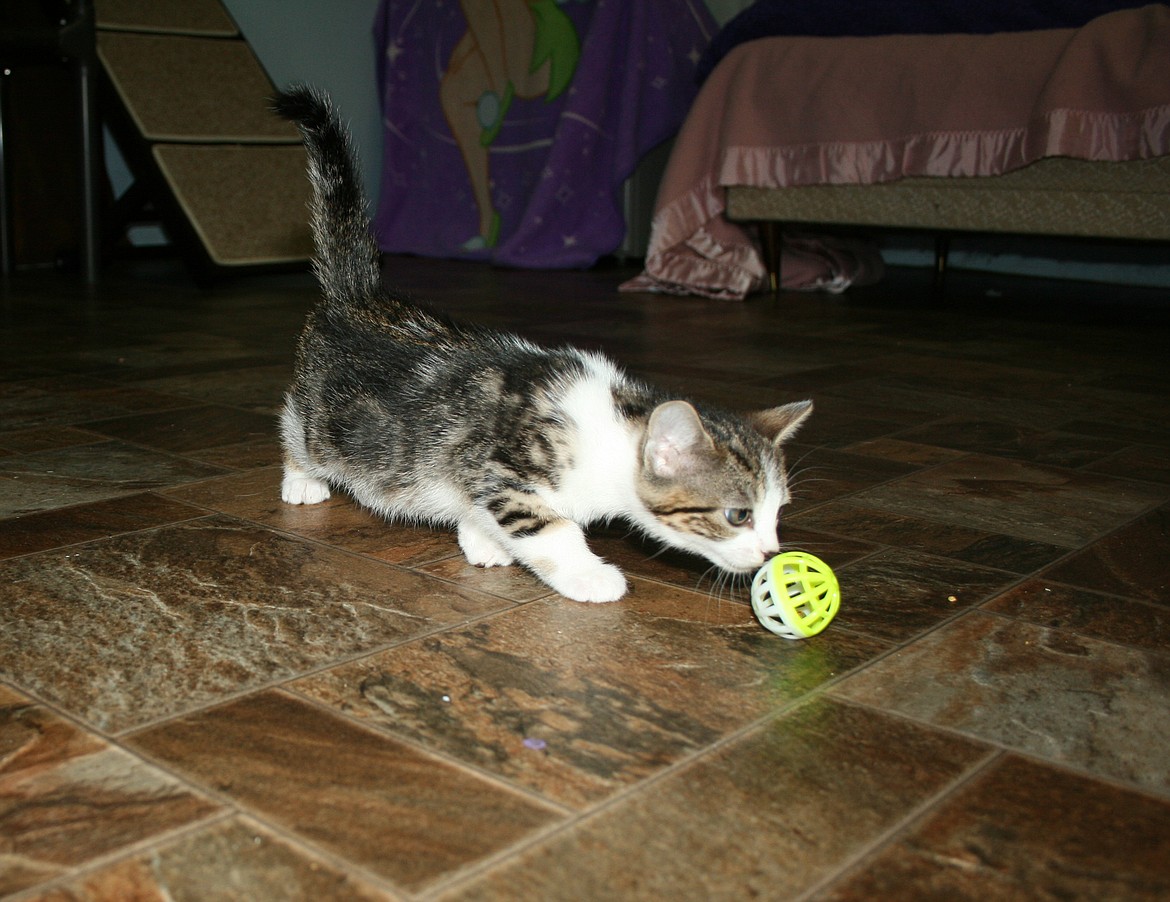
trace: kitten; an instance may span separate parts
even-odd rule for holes
[[[468,562],[485,567],[522,563],[560,594],[579,601],[606,602],[620,598],[628,588],[621,571],[589,550],[581,526],[622,517],[662,543],[701,555],[728,572],[749,573],[779,550],[777,524],[780,508],[789,500],[782,446],[812,411],[808,400],[741,417],[682,400],[630,378],[604,356],[570,348],[544,349],[518,337],[456,323],[421,308],[380,283],[379,251],[371,235],[350,138],[326,95],[298,86],[273,101],[276,112],[298,124],[306,142],[313,193],[310,212],[317,253],[314,265],[324,298],[308,317],[281,420],[284,455],[283,500],[289,504],[317,504],[339,488],[381,516],[454,526]]]

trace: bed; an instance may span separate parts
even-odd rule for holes
[[[973,232],[1008,232],[1170,242],[1170,6],[1094,0],[977,5],[951,0],[873,4],[835,0],[809,3],[806,20],[796,14],[806,3],[764,1],[753,6],[716,36],[700,69],[709,73],[680,131],[660,186],[644,272],[622,288],[739,299],[774,282],[790,288],[839,290],[880,276],[881,259],[864,244],[818,236],[816,227],[830,224]],[[778,225],[785,227],[779,266],[764,254]]]

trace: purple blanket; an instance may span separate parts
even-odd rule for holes
[[[684,118],[696,91],[695,66],[716,28],[702,0],[627,0],[595,3],[590,0],[468,0],[440,4],[418,0],[382,0],[375,25],[384,131],[384,160],[374,231],[383,251],[480,260],[521,267],[584,267],[619,247],[625,233],[619,188],[646,152],[675,133]]]

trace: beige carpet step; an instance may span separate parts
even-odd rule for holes
[[[140,31],[226,37],[238,36],[238,30],[234,22],[218,0],[97,0],[95,7],[96,22],[99,29]]]
[[[110,32],[98,32],[98,52],[105,69],[143,137],[151,141],[188,142],[300,142],[296,128],[274,116],[267,107],[275,88],[245,41],[198,37]]]
[[[157,145],[152,152],[166,181],[216,266],[242,266],[280,264],[307,260],[314,251],[308,224],[309,187],[304,149],[299,145]]]
[[[304,263],[313,252],[308,223],[309,187],[304,153],[296,127],[272,114],[268,106],[276,88],[219,0],[96,0],[98,55],[125,117],[118,117],[119,141],[134,141],[137,174],[158,193],[164,185],[174,203],[157,196],[174,238],[196,268],[262,266]]]

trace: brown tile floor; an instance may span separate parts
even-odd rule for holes
[[[92,296],[52,277],[20,277],[5,292],[0,340],[0,895],[21,900],[274,899],[1168,899],[1170,887],[1170,317],[1120,289],[1074,287],[957,276],[949,305],[925,304],[922,276],[897,274],[873,290],[732,304],[615,293],[624,272],[522,273],[436,262],[390,260],[397,279],[461,317],[607,350],[643,375],[740,408],[812,396],[818,413],[793,450],[795,499],[783,537],[826,558],[839,574],[844,606],[828,631],[802,643],[778,639],[755,623],[742,589],[714,589],[701,562],[651,550],[617,529],[597,531],[594,544],[634,576],[629,598],[604,607],[563,601],[521,570],[478,571],[464,564],[450,534],[380,523],[341,497],[311,509],[281,505],[273,419],[312,286],[304,275],[242,279],[205,294],[166,270],[115,274]]]

